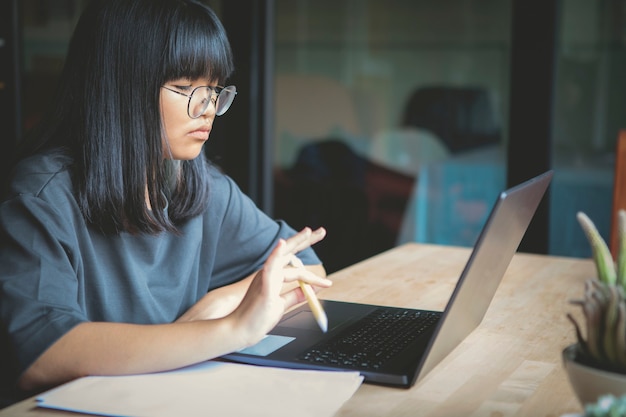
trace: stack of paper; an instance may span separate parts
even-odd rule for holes
[[[266,416],[279,417],[308,416],[315,417],[332,416],[357,390],[363,379],[358,373],[346,372],[331,372],[282,369],[211,361],[187,368],[169,372],[140,375],[105,377],[85,377],[61,386],[38,397],[39,406],[98,415],[140,417],[183,416],[187,417],[200,416]]]

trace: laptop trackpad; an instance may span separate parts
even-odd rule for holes
[[[311,330],[322,333],[321,332],[320,328],[312,312],[312,311],[304,309],[285,319],[280,322],[277,327],[284,328],[288,328],[306,330]],[[360,315],[348,314],[344,316],[340,314],[329,314],[328,332],[330,332],[344,323],[351,322],[356,317],[360,317]],[[327,312],[332,313],[337,313],[334,311],[330,311],[327,308]]]
[[[258,356],[267,356],[280,348],[296,339],[293,337],[282,336],[276,335],[268,335],[256,344],[239,352],[241,353]]]
[[[319,327],[312,312],[307,310],[303,310],[292,316],[284,320],[279,323],[279,327],[287,327],[300,329],[304,329],[319,330]]]

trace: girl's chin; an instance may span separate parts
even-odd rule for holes
[[[197,148],[199,149],[188,149],[184,152],[173,152],[169,155],[165,155],[165,159],[176,160],[191,160],[195,159],[199,156],[202,151],[203,147],[201,146]]]

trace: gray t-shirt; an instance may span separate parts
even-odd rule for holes
[[[121,234],[107,237],[86,223],[77,205],[68,167],[72,160],[59,154],[48,153],[29,158],[19,165],[8,199],[0,205],[0,318],[6,334],[0,336],[0,343],[8,344],[1,350],[8,350],[0,361],[12,361],[17,376],[53,343],[77,324],[88,321],[147,323],[166,323],[174,321],[209,290],[237,281],[259,269],[279,239],[293,235],[295,231],[283,222],[270,219],[245,196],[232,180],[215,169],[211,170],[210,203],[205,213],[180,225],[181,236],[163,232],[157,236]],[[321,264],[313,250],[309,249],[298,254],[305,264]]]

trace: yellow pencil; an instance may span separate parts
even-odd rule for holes
[[[326,333],[328,328],[328,321],[327,316],[323,308],[312,287],[308,284],[302,281],[298,281],[302,290],[305,295],[312,312],[318,324],[323,332]]]
[[[300,280],[299,279],[299,284],[305,296],[313,314],[319,326],[324,333],[326,333],[328,328],[328,319],[326,314],[323,308],[312,287],[308,284]],[[300,260],[300,259],[294,256],[291,262],[292,266],[300,268],[304,266]]]

